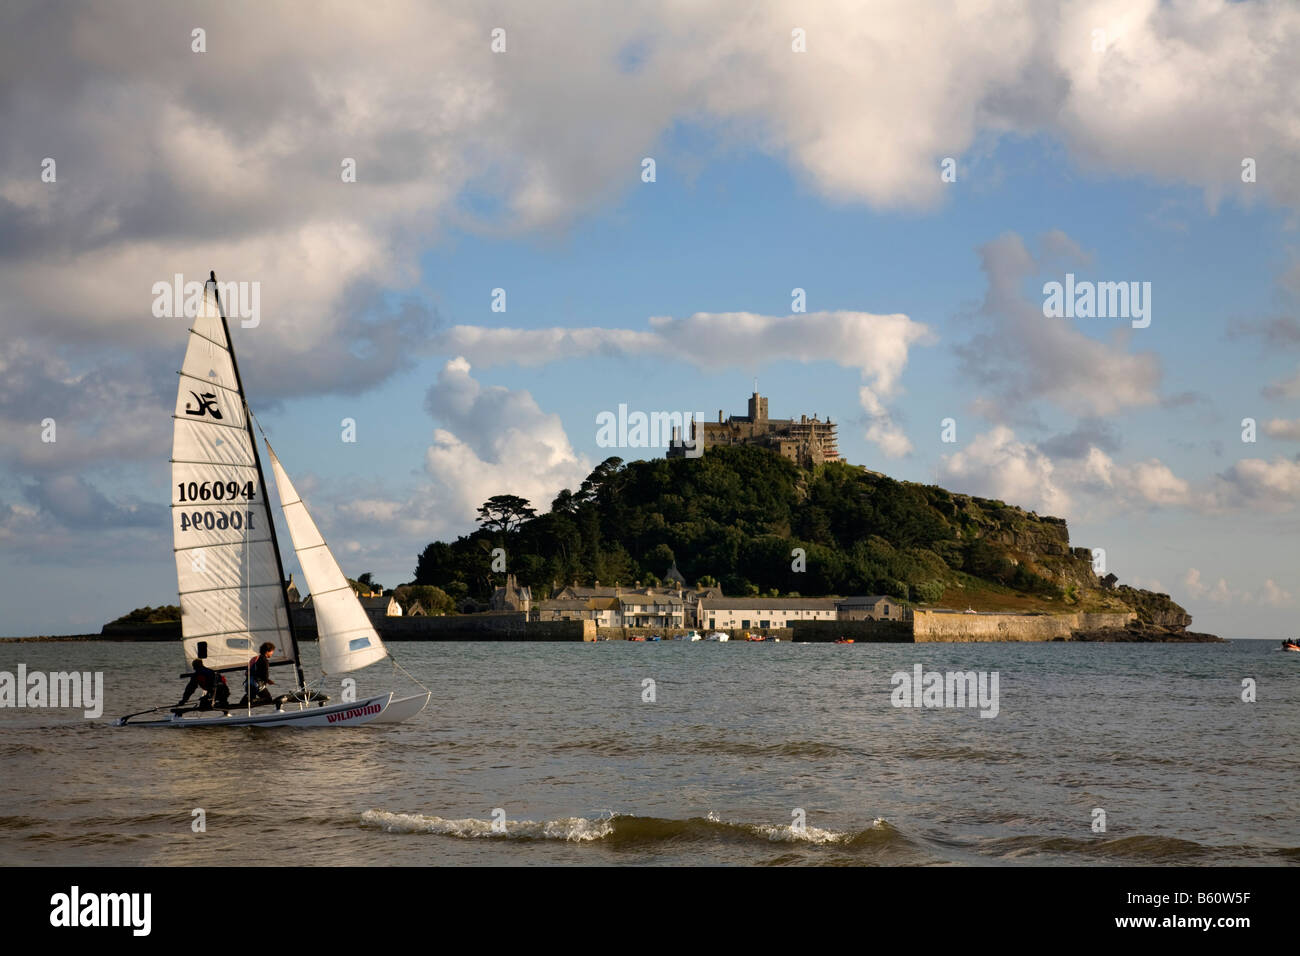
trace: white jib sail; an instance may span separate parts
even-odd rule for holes
[[[326,674],[346,673],[369,665],[387,656],[387,651],[363,608],[275,454],[268,442],[267,447],[285,519],[310,593],[317,624],[321,669]]]
[[[246,664],[264,641],[276,644],[275,662],[293,660],[288,614],[271,527],[269,502],[256,465],[243,396],[238,385],[226,330],[218,310],[214,282],[205,284],[204,308],[192,326],[180,379],[174,415],[171,505],[185,661],[198,657],[199,642],[207,643],[206,664],[214,669]]]

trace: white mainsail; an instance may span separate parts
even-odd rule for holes
[[[174,420],[171,505],[185,660],[199,656],[199,642],[207,643],[206,663],[214,669],[246,664],[263,641],[276,644],[276,661],[294,661],[293,645],[267,493],[262,481],[247,420],[247,409],[237,376],[226,327],[219,311],[215,282],[205,283],[204,307],[194,321],[180,377]]]
[[[387,656],[387,651],[353,590],[268,442],[267,447],[284,516],[309,589],[317,624],[321,669],[326,674],[346,673],[369,665]]]

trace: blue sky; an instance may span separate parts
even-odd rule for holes
[[[840,454],[873,470],[1067,516],[1074,545],[1103,547],[1122,581],[1167,591],[1194,614],[1196,628],[1245,638],[1290,634],[1300,582],[1294,552],[1300,473],[1300,348],[1295,109],[1285,43],[1260,59],[1260,36],[1300,35],[1287,5],[1007,4],[984,47],[970,33],[985,14],[959,3],[923,30],[904,4],[864,21],[846,4],[810,14],[773,2],[747,21],[653,5],[593,22],[562,6],[551,21],[511,4],[476,13],[416,5],[366,23],[321,23],[300,37],[287,9],[204,11],[210,38],[241,77],[215,71],[191,48],[185,18],[69,7],[38,57],[4,32],[16,95],[0,105],[9,140],[0,155],[0,272],[6,285],[0,402],[0,581],[8,634],[83,632],[135,606],[175,601],[167,515],[170,398],[185,342],[184,320],[153,318],[145,289],[176,271],[261,282],[262,324],[233,334],[251,403],[349,575],[369,569],[388,586],[409,580],[422,545],[472,529],[473,507],[494,493],[519,492],[542,506],[612,452],[629,459],[661,451],[597,447],[595,415],[618,408],[740,413],[756,377],[774,418],[816,413],[840,422]],[[1044,318],[1042,285],[1069,272],[1081,280],[1150,282],[1153,320]],[[920,52],[900,66],[841,55],[883,40]],[[88,30],[118,44],[93,62],[77,62],[75,37]],[[499,20],[515,45],[495,60],[480,40]],[[36,445],[45,415],[60,419],[60,442]],[[358,183],[338,182],[338,156],[357,156]],[[404,24],[413,17],[439,38],[421,49]],[[281,47],[229,45],[255,27]],[[790,23],[808,27],[808,52],[790,50]],[[39,181],[41,158],[59,157],[59,183]],[[1241,182],[1242,156],[1258,160],[1258,181]],[[1106,25],[1106,49],[1088,47],[1093,22]],[[943,157],[957,159],[957,182],[940,181]],[[357,443],[339,440],[343,418],[357,420]],[[793,288],[805,289],[807,314],[790,312]],[[945,417],[957,420],[957,443],[939,440]],[[1257,420],[1258,441],[1241,441],[1244,417]],[[507,311],[491,311],[494,288],[506,289]],[[655,182],[640,180],[645,156],[656,160]],[[333,71],[323,79],[315,64],[332,50]]]

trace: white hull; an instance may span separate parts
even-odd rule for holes
[[[218,710],[173,714],[167,719],[143,721],[119,720],[117,726],[196,728],[254,726],[269,727],[280,726],[305,727],[358,726],[371,723],[395,723],[413,716],[423,710],[430,698],[431,693],[393,700],[392,692],[355,701],[321,706],[305,704],[287,704],[283,710],[271,710],[265,707],[248,710],[233,709],[227,712]]]

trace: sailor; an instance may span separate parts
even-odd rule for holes
[[[266,689],[267,685],[276,683],[270,678],[270,658],[275,650],[275,645],[271,642],[264,642],[260,647],[258,656],[250,660],[246,677],[247,685],[245,699],[239,703],[242,705],[250,702],[254,705],[262,703],[270,703],[272,700],[270,692]]]
[[[199,699],[199,710],[211,710],[215,701],[218,707],[225,708],[229,701],[229,689],[224,677],[220,674],[204,665],[201,658],[197,658],[193,660],[193,673],[177,706],[184,705],[197,688],[202,688],[203,692]]]

